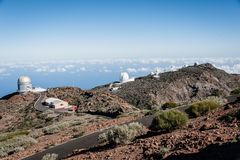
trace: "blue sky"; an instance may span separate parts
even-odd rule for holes
[[[175,57],[236,57],[240,55],[240,4],[238,0],[0,0],[0,56],[2,61],[15,60],[42,60],[75,59],[112,58],[130,58]]]

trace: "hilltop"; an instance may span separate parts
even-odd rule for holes
[[[193,100],[202,99],[211,96],[218,96],[223,97],[227,95],[234,89],[240,87],[240,75],[234,74],[229,74],[222,70],[218,69],[211,64],[208,63],[204,64],[196,65],[192,66],[184,67],[176,71],[165,72],[160,74],[159,78],[155,78],[150,75],[143,77],[136,78],[134,82],[125,83],[120,86],[122,87],[113,93],[131,104],[139,108],[146,108],[150,109],[154,106],[159,106],[167,102],[176,102],[180,103]],[[108,91],[109,84],[101,86],[92,89],[97,90]]]
[[[86,91],[79,89],[81,88],[67,87],[62,87],[58,88],[53,88],[48,90],[47,92],[47,96],[50,97],[55,97],[66,101],[73,105],[79,106],[78,111],[81,112],[96,114],[107,115],[105,116],[115,117],[121,114],[138,110],[137,108],[132,105],[131,105],[124,100],[117,96],[113,94],[107,92],[95,91]]]

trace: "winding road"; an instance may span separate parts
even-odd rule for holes
[[[43,105],[42,103],[43,99],[44,101],[45,95],[44,93],[40,93],[40,95],[36,102],[35,102],[34,106],[36,110],[43,112],[49,109],[49,108]]]
[[[84,149],[92,147],[98,145],[98,135],[104,132],[104,130],[102,131],[98,131],[88,135],[77,138],[62,144],[54,147],[35,154],[31,156],[22,159],[25,160],[41,160],[43,156],[47,154],[48,153],[53,153],[58,154],[58,159],[63,159],[63,158],[68,156],[69,155],[74,151],[72,150],[80,149]],[[151,124],[153,117],[154,116],[146,116],[134,122],[137,122],[142,123],[144,126],[149,127]],[[45,95],[40,95],[40,96],[36,103],[36,109],[44,111],[45,109],[46,111],[46,107],[42,105],[41,101],[44,99]],[[228,102],[232,102],[236,100],[237,99],[236,96],[232,96],[227,98],[228,100]],[[188,106],[177,107],[178,110],[185,111],[187,107]],[[125,124],[132,123],[130,122],[129,122]]]

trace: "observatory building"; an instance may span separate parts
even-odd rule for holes
[[[135,80],[134,76],[133,78],[129,78],[129,76],[127,72],[121,72],[120,74],[120,78],[119,82],[115,82],[110,84],[108,88],[110,90],[108,91],[115,92],[120,88],[122,87],[120,86],[124,83],[135,81]]]
[[[129,78],[129,76],[127,72],[122,72],[120,75],[120,83],[124,83],[133,81],[136,79],[132,78]]]
[[[155,78],[159,78],[161,76],[159,75],[161,72],[160,68],[155,68],[155,69],[152,73],[151,71],[151,75]]]
[[[26,76],[20,76],[18,79],[18,90],[16,90],[20,93],[32,92],[37,93],[38,93],[46,91],[46,89],[39,87],[32,87],[32,83],[30,78]]]
[[[29,92],[27,91],[32,91],[32,86],[31,79],[29,77],[25,76],[20,76],[18,80],[18,92],[20,93]]]

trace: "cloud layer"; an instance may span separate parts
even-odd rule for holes
[[[9,75],[16,71],[34,72],[40,74],[68,73],[91,72],[107,73],[127,71],[128,72],[135,75],[142,74],[148,74],[152,71],[157,69],[162,72],[167,71],[174,71],[184,66],[192,65],[195,63],[211,63],[217,67],[224,70],[229,73],[235,73],[240,74],[240,58],[186,58],[172,59],[153,58],[149,59],[98,59],[88,60],[56,61],[51,61],[29,62],[0,62],[0,75],[5,76]]]

